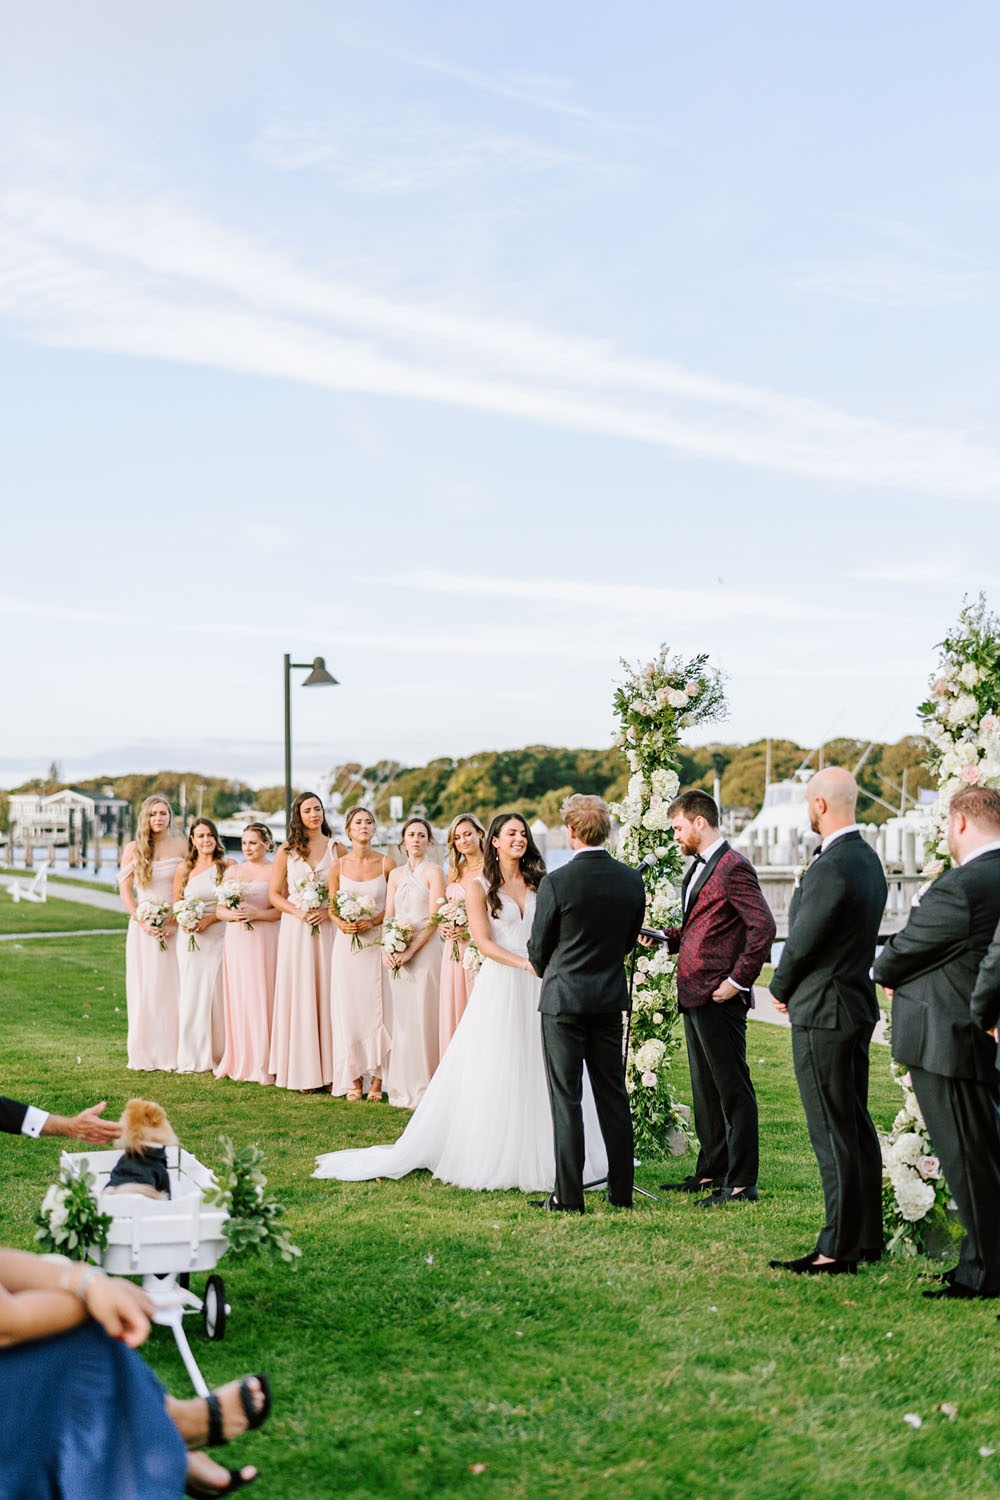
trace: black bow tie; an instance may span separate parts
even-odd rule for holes
[[[824,851],[822,845],[819,845],[814,851],[812,857],[813,863]]]
[[[693,856],[692,861],[693,865],[702,864],[706,863],[705,858],[699,853],[697,853]]]

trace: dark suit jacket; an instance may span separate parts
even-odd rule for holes
[[[790,906],[788,939],[770,987],[772,995],[787,1006],[791,1025],[828,1029],[877,1022],[879,1011],[871,971],[888,886],[878,857],[857,831],[839,836],[806,870]]]
[[[537,893],[535,913],[527,951],[535,972],[543,977],[539,1009],[544,1014],[591,1014],[627,1011],[629,1000],[624,961],[637,939],[645,911],[645,892],[641,874],[602,849],[584,851],[544,877]]]
[[[895,991],[892,1008],[892,1050],[895,1060],[947,1077],[995,1083],[996,1045],[972,1012],[971,1003],[979,969],[1000,920],[1000,850],[981,855],[964,866],[946,871],[923,894],[903,930],[889,940],[878,959],[875,973],[879,982]]]
[[[20,1133],[28,1106],[12,1099],[0,1097],[0,1132],[13,1133]]]
[[[980,965],[970,1005],[970,1010],[974,1022],[985,1030],[992,1029],[1000,1019],[1000,925],[998,925],[988,949]],[[997,1065],[1000,1069],[1000,1051],[998,1051]]]
[[[712,1003],[712,992],[729,977],[744,990],[746,1004],[752,1003],[752,987],[769,955],[776,932],[775,921],[762,895],[753,865],[726,843],[712,856],[688,904],[681,928],[666,930],[671,951],[678,952],[677,983],[679,1007],[686,1010]]]

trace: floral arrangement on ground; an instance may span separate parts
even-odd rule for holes
[[[726,701],[722,677],[703,654],[686,661],[663,645],[655,658],[640,668],[622,662],[626,677],[615,691],[614,708],[619,727],[616,741],[628,760],[630,778],[624,799],[610,809],[622,825],[617,855],[636,868],[652,853],[656,862],[643,871],[647,894],[647,924],[658,928],[680,925],[680,907],[677,892],[684,859],[674,840],[667,810],[680,789],[678,748],[681,732],[697,724],[726,717]],[[645,951],[636,962],[631,1032],[626,1061],[626,1084],[630,1097],[638,1155],[667,1155],[672,1134],[687,1129],[671,1090],[670,1065],[681,1041],[676,992],[676,959],[665,946]]]
[[[982,593],[974,604],[965,603],[955,626],[938,648],[941,657],[931,678],[929,695],[917,709],[930,745],[926,763],[938,779],[938,797],[933,813],[938,855],[923,868],[929,885],[951,863],[945,836],[951,798],[963,788],[976,785],[1000,788],[1000,621],[988,608]],[[904,1104],[883,1142],[883,1208],[887,1247],[892,1253],[910,1256],[934,1250],[939,1242],[947,1243],[954,1221],[954,1207],[905,1070],[893,1062],[893,1073],[904,1092]]]

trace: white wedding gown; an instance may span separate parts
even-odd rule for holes
[[[423,1098],[402,1135],[394,1144],[340,1151],[317,1157],[315,1177],[354,1181],[383,1177],[398,1179],[415,1170],[426,1169],[445,1182],[475,1190],[513,1189],[550,1192],[555,1178],[553,1134],[543,1059],[538,1001],[541,981],[529,972],[485,958],[465,1012]],[[525,955],[535,907],[534,893],[529,892],[523,918],[515,901],[502,895],[500,916],[490,919],[494,942],[513,953]],[[584,1071],[583,1107],[586,1149],[584,1184],[603,1182],[608,1168],[590,1082]]]

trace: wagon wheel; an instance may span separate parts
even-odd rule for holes
[[[205,1334],[210,1340],[219,1341],[224,1338],[228,1311],[226,1304],[224,1284],[220,1275],[214,1274],[207,1278],[203,1301],[203,1321]]]

